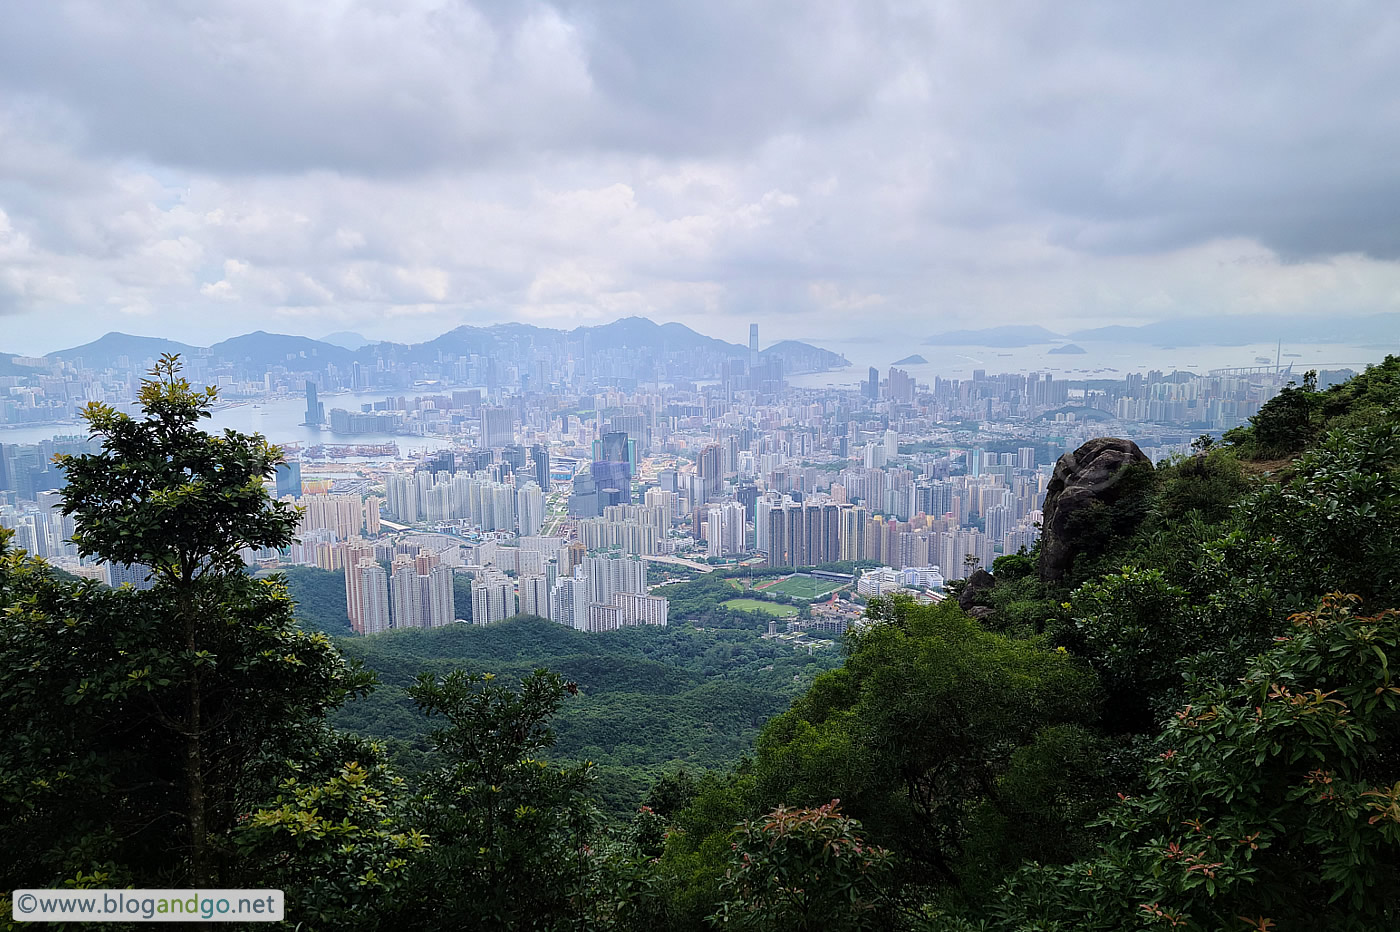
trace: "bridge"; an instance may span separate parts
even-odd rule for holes
[[[1245,367],[1233,367],[1212,369],[1207,373],[1211,377],[1245,377],[1259,375],[1269,375],[1290,376],[1295,362],[1291,362],[1281,368],[1275,365],[1265,365]],[[1319,363],[1307,362],[1301,371],[1350,369],[1359,372],[1374,363]]]

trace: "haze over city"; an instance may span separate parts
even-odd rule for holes
[[[319,337],[347,329],[373,340],[423,341],[459,325],[518,321],[566,329],[641,314],[741,343],[751,320],[768,334],[820,343],[910,327],[919,337],[959,328],[1038,323],[1055,330],[1189,318],[1393,313],[1400,309],[1400,122],[1395,111],[1397,22],[1384,4],[1084,4],[868,3],[342,3],[207,2],[196,6],[66,0],[7,9],[0,51],[0,352],[42,354],[119,330],[206,345],[255,329]]]

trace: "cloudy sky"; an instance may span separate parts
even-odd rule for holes
[[[375,338],[424,339],[457,325],[517,320],[565,328],[640,313],[741,342],[755,319],[766,337],[840,338],[886,327],[919,336],[956,327],[1035,322],[1062,327],[1199,315],[1400,311],[1400,21],[1391,2],[1105,2],[834,0],[566,0],[550,3],[438,0],[48,0],[0,9],[0,351],[41,353],[116,329],[203,344],[255,328],[317,336],[347,328]]]

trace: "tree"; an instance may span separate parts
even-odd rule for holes
[[[1093,680],[1066,653],[987,632],[950,602],[929,608],[895,598],[873,601],[869,624],[847,636],[849,655],[844,668],[821,675],[788,712],[772,720],[761,733],[755,766],[757,805],[814,805],[823,795],[838,792],[851,814],[860,818],[873,842],[890,848],[900,857],[902,881],[948,887],[983,882],[982,874],[998,871],[1009,847],[1033,845],[1045,858],[1067,860],[1080,833],[1073,820],[1081,798],[1101,795],[1080,769],[1081,756],[1057,770],[1053,782],[1021,778],[1018,785],[1044,787],[1048,798],[1013,800],[1001,788],[1022,749],[1035,746],[1046,729],[1065,727],[1077,733],[1092,717],[1096,698]],[[1044,832],[1033,839],[1014,820],[994,819],[984,808],[1010,814],[1039,806],[1064,818],[1041,824]],[[1012,833],[1002,840],[978,836],[998,824]]]
[[[760,819],[741,824],[730,866],[720,887],[725,898],[712,921],[768,932],[804,932],[877,929],[890,928],[893,906],[885,886],[890,873],[891,853],[862,839],[860,822],[841,813],[838,799],[813,809],[793,809],[781,806]]]
[[[422,711],[447,723],[433,733],[433,745],[446,764],[424,778],[422,794],[414,806],[413,819],[433,840],[433,856],[413,871],[422,915],[414,919],[414,928],[445,929],[484,927],[547,929],[568,928],[583,905],[595,815],[587,794],[592,780],[592,764],[555,767],[535,756],[553,744],[549,721],[565,698],[579,689],[559,675],[538,669],[513,688],[497,682],[494,675],[454,671],[440,678],[424,673],[409,692]]]
[[[295,902],[297,924],[308,929],[378,929],[410,907],[405,898],[413,888],[409,879],[431,852],[428,836],[405,826],[410,799],[404,779],[389,772],[378,747],[353,739],[344,739],[344,746],[331,746],[325,760],[339,768],[328,776],[319,761],[295,762],[271,804],[252,813],[235,834],[242,860],[257,866],[248,883],[287,891],[289,902]]]
[[[1231,929],[1389,930],[1400,921],[1400,696],[1388,659],[1400,649],[1400,612],[1391,609],[1368,617],[1355,613],[1358,597],[1333,594],[1291,620],[1291,633],[1249,663],[1243,679],[1229,684],[1197,683],[1193,697],[1169,721],[1146,768],[1146,790],[1139,796],[1122,798],[1103,821],[1114,837],[1101,856],[1060,868],[1026,867],[1004,890],[993,910],[996,929],[1057,928],[1104,932],[1126,928]]]
[[[93,404],[84,413],[101,453],[61,458],[68,479],[63,510],[76,518],[74,540],[84,555],[149,567],[157,585],[148,592],[47,582],[16,556],[7,556],[0,580],[0,600],[14,608],[0,615],[0,693],[6,729],[0,744],[0,783],[11,809],[0,850],[22,858],[19,875],[40,887],[99,865],[113,876],[149,886],[212,886],[238,875],[232,835],[237,821],[273,795],[288,761],[324,739],[326,714],[373,680],[345,664],[325,636],[300,630],[281,579],[254,580],[244,573],[239,549],[286,545],[296,522],[295,511],[271,501],[262,484],[280,457],[262,438],[228,431],[216,438],[197,429],[215,396],[214,390],[193,391],[179,375],[178,359],[167,355],[140,389],[141,419]],[[32,840],[41,836],[49,847],[37,850]]]

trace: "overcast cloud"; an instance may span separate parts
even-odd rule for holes
[[[117,329],[205,343],[257,328],[312,335],[351,328],[373,338],[424,339],[457,325],[519,320],[563,328],[640,313],[741,342],[751,319],[764,324],[765,342],[787,335],[838,338],[884,325],[920,338],[939,329],[1026,322],[1062,327],[1221,314],[1400,311],[1400,19],[1389,2],[1275,3],[827,2],[609,0],[545,3],[408,0],[49,0],[0,10],[0,350],[39,353]]]

